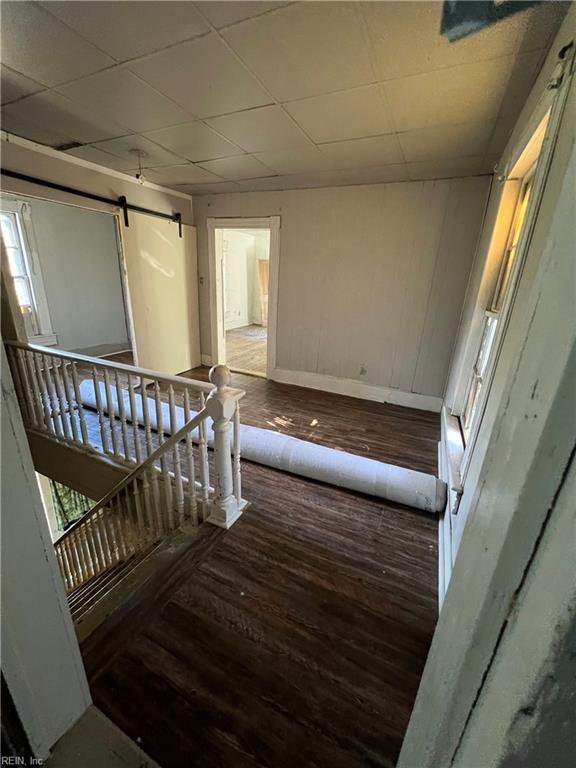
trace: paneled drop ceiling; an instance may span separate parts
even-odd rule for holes
[[[452,44],[439,34],[441,2],[12,2],[2,2],[2,129],[55,148],[69,147],[69,154],[119,170],[136,172],[139,149],[146,179],[193,194],[250,190],[268,190],[446,177],[490,172],[499,155],[566,10],[566,3],[546,2],[519,13],[468,38]]]

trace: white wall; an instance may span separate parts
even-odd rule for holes
[[[490,177],[262,193],[238,193],[194,198],[199,248],[201,342],[203,355],[210,354],[209,287],[206,217],[258,217],[277,215],[281,216],[277,348],[277,368],[363,381],[367,385],[442,397],[462,302],[482,220]]]
[[[19,715],[34,752],[38,757],[46,758],[51,747],[83,713],[90,703],[90,696],[81,657],[39,492],[26,436],[23,426],[5,354],[2,348],[2,632],[2,669]]]
[[[103,354],[130,348],[122,288],[115,219],[112,215],[76,207],[29,198],[18,197],[30,206],[35,245],[42,272],[53,329],[57,337],[57,346],[62,349],[90,354]]]
[[[252,324],[262,325],[261,293],[258,261],[269,260],[270,240],[270,230],[244,230],[222,229],[216,242],[221,242],[224,256],[224,286],[225,330],[227,330]]]
[[[573,80],[567,106],[554,147],[552,161],[478,438],[466,480],[458,515],[467,519],[449,587],[430,651],[398,765],[404,768],[470,764],[481,759],[478,744],[494,755],[505,746],[503,731],[510,723],[510,719],[489,725],[502,712],[522,720],[520,693],[527,690],[526,666],[517,642],[510,644],[507,637],[522,624],[522,642],[543,656],[541,638],[532,642],[531,633],[545,631],[550,640],[548,617],[558,606],[556,600],[544,609],[541,593],[534,609],[519,591],[540,565],[534,555],[542,542],[551,508],[560,503],[559,488],[567,480],[576,431],[574,396],[576,389],[576,309],[573,290],[576,284],[574,196],[576,162],[573,111],[575,87]],[[573,5],[552,47],[550,54],[523,111],[501,163],[506,166],[513,150],[528,127],[536,128],[553,92],[547,90],[548,79],[556,63],[557,52],[572,39],[576,10]],[[560,582],[554,588],[574,592],[573,568],[559,570],[554,549],[544,539],[546,568],[552,568]],[[542,712],[536,707],[529,726],[536,732],[540,727]],[[553,642],[559,644],[568,631],[558,622]],[[498,759],[488,765],[539,765],[528,760],[506,763]],[[452,762],[458,746],[463,744],[462,761]],[[534,682],[542,667],[529,671]],[[572,496],[570,528],[574,530]]]
[[[253,240],[252,236],[237,230],[222,230],[220,240],[222,244],[224,289],[224,323],[225,331],[249,325],[248,272],[248,255],[253,246]]]
[[[576,463],[573,462],[534,556],[533,564],[518,595],[516,606],[500,642],[498,650],[455,760],[454,768],[468,768],[473,765],[519,768],[523,766],[569,766],[574,764],[574,681],[576,677],[576,660],[574,656],[576,625],[576,589],[574,581],[576,570],[576,551],[574,546],[576,482]]]

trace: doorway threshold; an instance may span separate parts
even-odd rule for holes
[[[238,373],[255,377],[265,379],[267,379],[267,374],[262,372],[254,371],[237,367],[228,366],[232,373]]]

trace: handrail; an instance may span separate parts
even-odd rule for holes
[[[106,506],[109,501],[130,485],[149,468],[155,464],[165,453],[171,450],[203,421],[209,416],[205,407],[193,418],[163,443],[144,461],[118,483],[85,514],[65,530],[59,537],[54,540],[55,545],[59,543],[81,526],[88,517],[96,513]]]
[[[113,363],[103,358],[95,358],[62,350],[58,348],[24,343],[12,340],[3,340],[6,346],[33,351],[43,354],[48,354],[72,361],[85,364],[91,367],[96,363],[99,367],[126,372],[134,376],[152,379],[175,385],[186,386],[197,391],[208,393],[212,391],[213,385],[209,383],[176,375],[164,374],[153,370],[121,363]]]
[[[25,426],[30,432],[84,451],[107,456],[131,469],[121,481],[55,541],[55,551],[68,592],[158,542],[170,532],[205,521],[228,529],[239,517],[246,504],[241,495],[240,432],[239,402],[245,392],[231,387],[230,371],[223,365],[210,370],[209,384],[56,349],[6,340],[8,357]],[[212,420],[213,483],[208,455],[208,417]]]

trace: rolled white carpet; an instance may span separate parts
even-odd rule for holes
[[[436,513],[444,509],[446,501],[446,484],[435,476],[393,465],[315,444],[269,430],[247,425],[241,425],[241,452],[245,459],[274,468],[359,492],[375,496],[432,513]],[[93,381],[85,379],[80,386],[80,393],[83,405],[96,409],[96,398]],[[162,426],[165,434],[171,434],[170,413],[168,403],[162,403]],[[151,398],[147,398],[151,428],[157,431],[156,402]],[[142,396],[135,394],[138,424],[143,425]],[[175,431],[181,428],[185,421],[182,407],[176,407]],[[104,384],[99,382],[100,395],[104,410],[108,411],[106,394]],[[118,396],[112,390],[112,405],[115,416],[119,416]],[[128,392],[123,393],[125,414],[131,414]],[[209,419],[208,444],[212,447],[213,435]],[[194,441],[198,442],[198,432],[194,429],[192,436]],[[191,419],[197,413],[191,412]]]

